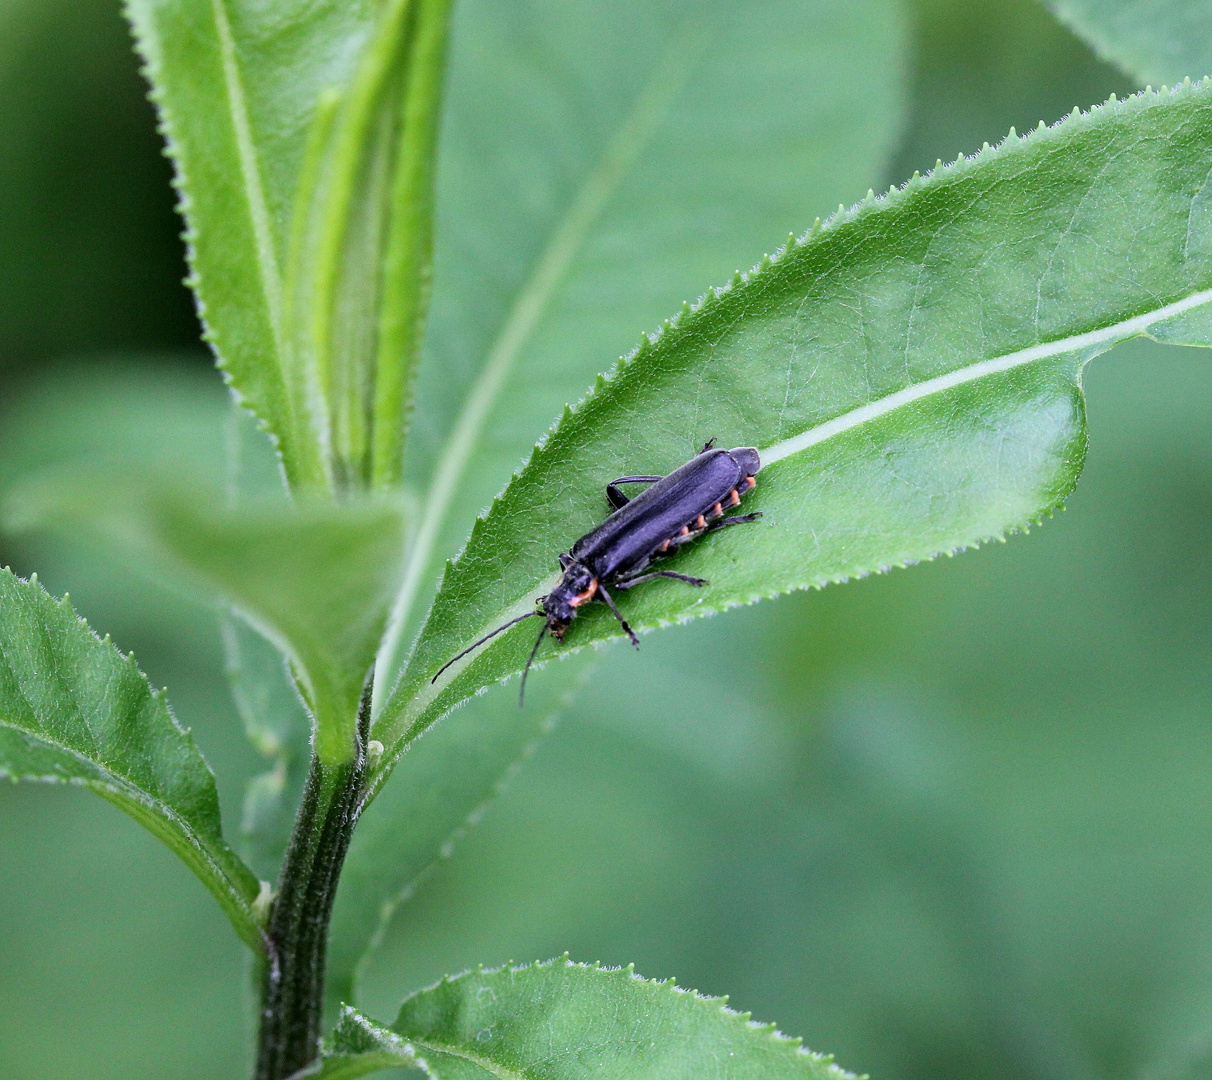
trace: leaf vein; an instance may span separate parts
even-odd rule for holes
[[[911,403],[989,375],[1009,370],[1039,360],[1111,344],[1146,332],[1158,323],[1212,302],[1212,289],[1205,289],[1162,307],[1092,331],[1038,344],[1000,356],[980,361],[913,385],[865,404],[761,450],[763,464],[768,465],[794,455],[812,446],[869,422]]]
[[[258,269],[275,339],[275,345],[280,357],[281,283],[267,203],[240,70],[237,50],[224,0],[210,0],[220,45],[225,89],[236,141],[242,177],[245,185],[257,254]]]

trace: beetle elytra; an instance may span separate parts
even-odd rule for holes
[[[623,476],[606,486],[607,498],[615,510],[606,520],[576,541],[568,552],[559,556],[563,576],[549,594],[539,600],[537,609],[506,622],[453,657],[432,677],[434,682],[452,664],[509,627],[531,616],[545,618],[523,672],[519,700],[523,702],[527,675],[546,633],[561,641],[582,604],[599,599],[607,605],[637,649],[640,642],[616,606],[609,590],[626,590],[659,577],[674,578],[698,588],[709,582],[669,570],[650,570],[653,561],[678,550],[684,544],[718,528],[755,521],[761,514],[728,515],[727,510],[739,505],[742,497],[756,485],[755,477],[761,466],[756,448],[716,449],[712,438],[694,458],[666,476]],[[649,482],[649,487],[630,500],[618,485]]]

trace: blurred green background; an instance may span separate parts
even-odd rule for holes
[[[569,953],[718,994],[878,1080],[1191,1080],[1212,1076],[1212,375],[1204,353],[1130,342],[1088,369],[1091,446],[1087,470],[1067,509],[1028,536],[892,574],[762,605],[648,637],[641,653],[610,648],[560,726],[396,921],[367,974],[366,1009],[387,1019],[406,990],[468,965]],[[46,464],[80,459],[221,461],[228,404],[197,338],[165,163],[116,0],[7,0],[0,24],[0,487]],[[243,950],[199,884],[157,842],[107,804],[80,790],[4,786],[0,801],[0,1076],[24,1078],[220,1078],[246,1073],[250,1025]],[[921,0],[907,9],[909,90],[896,144],[869,183],[877,188],[1004,135],[1134,89],[1029,0]],[[230,704],[214,620],[79,541],[41,534],[0,537],[0,561],[39,576],[136,657],[194,732],[217,773],[229,828],[238,823],[243,784],[259,767]]]

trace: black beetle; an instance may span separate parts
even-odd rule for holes
[[[693,459],[666,476],[623,476],[607,485],[606,494],[615,511],[606,520],[574,543],[569,552],[558,557],[564,572],[553,590],[538,601],[538,609],[506,622],[449,660],[433,677],[433,682],[451,665],[510,626],[535,615],[546,618],[523,672],[519,701],[524,700],[525,680],[546,632],[561,642],[580,605],[601,598],[618,620],[631,642],[638,648],[639,640],[619,611],[606,587],[628,589],[658,577],[674,578],[700,588],[708,581],[667,570],[647,571],[653,560],[675,551],[681,545],[715,529],[758,519],[760,512],[726,517],[725,507],[739,506],[742,496],[756,485],[755,476],[761,466],[756,448],[714,449],[714,438]],[[629,501],[617,485],[628,483],[651,483],[649,487]]]

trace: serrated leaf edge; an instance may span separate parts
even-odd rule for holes
[[[738,1023],[753,1034],[765,1037],[781,1048],[824,1068],[837,1080],[868,1080],[838,1066],[833,1055],[820,1054],[804,1047],[802,1038],[784,1035],[775,1024],[753,1021],[752,1014],[728,1008],[726,996],[710,996],[677,985],[675,979],[654,980],[638,975],[633,963],[624,967],[604,966],[597,962],[590,964],[572,961],[566,952],[560,957],[523,964],[509,962],[496,967],[479,965],[454,975],[448,975],[408,995],[402,1003],[401,1009],[410,1001],[424,994],[477,977],[505,976],[532,971],[571,969],[590,974],[640,983],[658,990],[669,990],[672,994],[686,996],[708,1008],[712,1006],[728,1023]],[[427,1049],[474,1061],[481,1060],[462,1047],[414,1037],[374,1022],[350,1006],[342,1006],[340,1022],[355,1022],[364,1032],[377,1038],[388,1036],[394,1041],[401,1041],[412,1061],[421,1064],[417,1051]],[[500,1075],[500,1067],[493,1065],[492,1071]],[[523,1076],[511,1071],[510,1076]]]
[[[712,309],[735,290],[760,287],[767,273],[806,244],[895,205],[920,190],[962,178],[979,163],[1019,153],[1025,146],[1060,139],[1075,127],[1089,127],[1116,117],[1202,94],[1212,87],[1212,76],[1196,81],[1186,78],[1180,87],[1142,90],[1121,101],[1112,93],[1105,103],[1083,112],[1079,107],[1049,127],[1043,120],[1036,129],[1020,136],[1013,127],[997,146],[986,145],[969,157],[961,153],[949,165],[940,161],[924,176],[917,172],[900,186],[892,185],[887,193],[876,197],[872,191],[848,208],[843,204],[823,222],[819,217],[801,238],[791,234],[785,244],[746,272],[737,270],[728,284],[710,289],[694,302],[684,302],[680,311],[654,332],[643,335],[638,345],[618,360],[612,369],[597,376],[593,385],[577,403],[565,405],[560,416],[537,441],[528,460],[512,474],[485,510],[476,517],[467,540],[453,558],[447,560],[433,602],[441,596],[462,556],[472,546],[503,497],[554,435],[620,374],[659,345],[676,344],[679,335],[688,332],[687,318]],[[432,722],[498,682],[506,682],[516,672],[493,680],[445,708],[440,691],[425,685],[395,713],[390,707],[396,691],[409,680],[406,664],[381,715],[403,715],[402,734],[384,740],[391,743],[380,767],[385,778],[409,742]],[[916,559],[908,559],[859,573],[826,576],[800,588],[818,589],[954,554],[997,541],[1041,523],[1063,504],[1072,487],[1049,506],[1004,530]],[[1127,337],[1168,316],[1212,300],[1212,288],[1122,323],[1072,339],[1076,351],[1088,346],[1090,355],[1081,357],[1082,362],[1097,354],[1096,344],[1112,345],[1127,326]],[[775,589],[730,599],[710,608],[696,605],[673,619],[660,619],[647,626],[633,628],[640,634],[775,597],[791,590]],[[973,376],[997,373],[999,362],[1013,368],[1029,360],[1010,361],[1041,346],[959,368]],[[536,669],[591,644],[597,648],[615,637],[579,645],[569,642],[558,654],[535,661]],[[521,600],[500,617],[502,622],[531,608],[530,602]],[[793,438],[803,438],[870,406],[863,406]],[[424,634],[428,614],[414,637],[413,650]],[[1060,349],[1057,356],[1075,350]]]
[[[51,783],[88,788],[126,812],[161,840],[190,867],[220,904],[240,938],[257,953],[264,953],[265,942],[261,924],[249,899],[189,823],[172,808],[102,762],[94,760],[48,736],[5,719],[0,725],[29,739],[51,747],[112,778],[113,782],[52,775],[33,775],[10,770],[0,764],[0,777],[15,782]],[[180,724],[169,704],[164,690],[152,687],[131,653],[123,653],[112,641],[109,635],[101,636],[74,609],[67,594],[57,600],[41,586],[36,573],[22,579],[6,565],[3,569],[20,584],[36,587],[43,598],[55,608],[66,613],[101,646],[109,648],[146,685],[153,701],[161,702],[171,723],[195,752],[213,781],[213,773],[198,749],[191,731]],[[226,850],[235,865],[243,865],[234,851]],[[135,807],[151,810],[150,816],[133,813]],[[165,819],[175,825],[175,829],[163,827]],[[204,876],[199,870],[203,867],[210,872]],[[249,880],[256,881],[255,875],[249,871]],[[186,858],[186,852],[193,853],[194,859]]]

